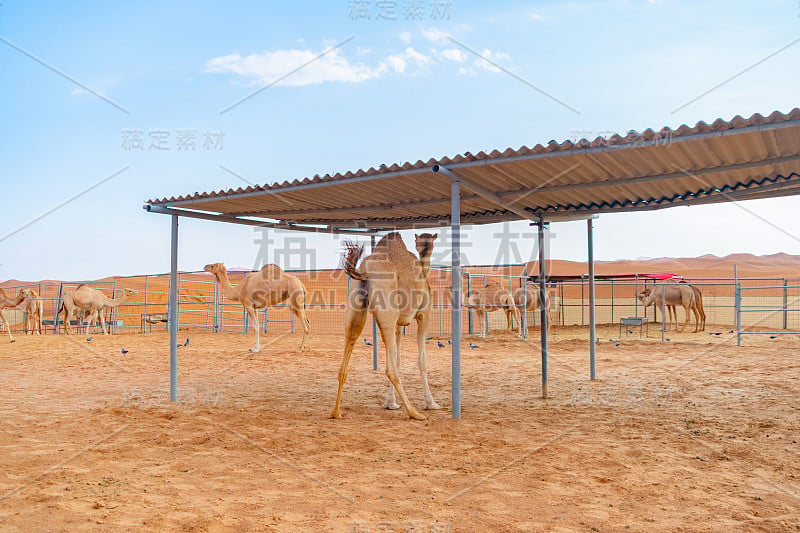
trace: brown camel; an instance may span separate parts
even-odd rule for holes
[[[485,287],[475,290],[467,297],[463,306],[474,310],[476,319],[480,324],[480,329],[486,331],[478,336],[484,337],[488,335],[488,325],[484,317],[486,313],[498,310],[503,310],[506,314],[508,326],[508,331],[513,331],[512,315],[518,324],[521,324],[519,312],[515,304],[514,298],[511,292],[505,288],[501,281],[495,280],[491,280],[486,283]]]
[[[11,333],[11,323],[5,314],[5,309],[16,307],[22,303],[29,294],[29,289],[22,289],[15,297],[11,297],[0,287],[0,323],[4,324],[10,342],[16,342]]]
[[[35,334],[42,335],[42,326],[44,310],[44,300],[40,298],[38,293],[33,289],[25,289],[30,292],[25,301],[24,310],[23,334]]]
[[[687,284],[657,284],[651,289],[645,289],[636,296],[646,307],[654,303],[658,307],[662,307],[662,300],[665,307],[680,305],[684,307],[686,315],[686,319],[682,328],[677,329],[677,315],[675,326],[678,331],[683,332],[690,321],[690,310],[697,313],[695,301],[694,292]],[[695,332],[698,332],[699,322],[696,314],[696,327]]]
[[[303,335],[298,352],[302,352],[305,346],[310,327],[309,320],[305,314],[306,296],[306,289],[302,282],[296,277],[286,273],[279,267],[273,264],[265,265],[260,271],[248,273],[242,281],[236,286],[232,285],[227,274],[227,270],[223,262],[205,265],[204,270],[213,274],[219,283],[224,295],[227,299],[241,303],[247,312],[255,328],[255,345],[249,350],[255,353],[260,351],[260,326],[257,311],[282,302],[288,299],[292,313],[296,316],[303,328]]]
[[[371,254],[358,264],[364,252],[363,246],[346,241],[343,270],[358,283],[352,283],[347,304],[344,353],[338,376],[338,391],[331,418],[341,418],[341,398],[348,371],[349,362],[355,343],[364,327],[368,313],[371,312],[378,325],[386,350],[386,374],[391,384],[384,407],[391,409],[399,407],[394,400],[394,391],[398,395],[410,418],[423,421],[427,417],[417,411],[410,403],[403,387],[399,373],[401,328],[410,324],[411,320],[417,320],[418,364],[421,376],[425,409],[440,409],[439,405],[434,401],[428,384],[425,353],[425,339],[431,308],[431,293],[426,274],[430,269],[430,259],[436,234],[415,235],[415,242],[420,258],[408,251],[399,233],[394,232],[386,235],[378,242]]]
[[[524,307],[528,312],[532,312],[540,308],[539,289],[538,285],[527,285],[525,289],[521,287],[514,290],[513,295],[515,305],[520,308]],[[548,289],[545,296],[547,329],[549,330],[552,323],[551,310],[552,312],[552,299],[553,295],[550,289]],[[527,297],[525,294],[527,289]]]
[[[73,291],[65,291],[62,295],[62,304],[58,311],[64,313],[64,326],[66,334],[71,334],[70,321],[72,317],[77,315],[77,311],[85,311],[86,327],[87,332],[93,321],[98,319],[103,334],[108,335],[103,311],[108,308],[116,307],[123,303],[129,296],[137,294],[137,291],[128,288],[122,289],[122,294],[117,298],[109,298],[99,290],[92,288],[82,283]],[[83,323],[83,318],[78,318],[77,329],[79,333]]]

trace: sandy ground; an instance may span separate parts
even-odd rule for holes
[[[727,328],[709,327],[722,335],[671,333],[669,344],[628,336],[616,347],[617,325],[600,328],[597,381],[588,381],[588,352],[582,328],[555,328],[551,341],[549,399],[542,400],[536,330],[527,343],[506,333],[492,333],[488,339],[469,338],[478,348],[464,348],[462,421],[450,420],[450,351],[428,341],[430,379],[435,398],[445,407],[423,422],[409,421],[404,412],[381,409],[387,378],[371,369],[370,349],[359,342],[345,391],[343,420],[327,418],[334,401],[342,338],[313,336],[307,354],[294,353],[300,337],[269,335],[261,354],[249,354],[252,335],[180,332],[191,344],[180,348],[179,402],[168,402],[167,334],[95,336],[18,337],[14,345],[0,338],[0,528],[4,531],[158,530],[265,531],[791,531],[800,530],[800,365],[798,337],[748,338],[740,349]],[[413,402],[422,406],[418,372],[407,354],[403,376]]]

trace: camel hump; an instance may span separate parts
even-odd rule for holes
[[[278,266],[274,264],[269,264],[263,266],[260,271],[260,275],[262,279],[267,280],[272,280],[281,278],[284,275],[284,271]]]

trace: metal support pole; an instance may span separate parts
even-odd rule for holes
[[[590,217],[587,221],[588,259],[589,293],[589,306],[590,342],[590,380],[596,379],[596,328],[595,305],[595,279],[594,264],[593,241],[593,221]]]
[[[542,373],[542,398],[546,400],[547,396],[548,371],[547,364],[547,325],[546,290],[545,255],[544,245],[545,246],[544,230],[545,226],[543,218],[539,217],[538,226],[539,264],[539,291],[540,313],[541,349]]]
[[[378,370],[379,363],[378,344],[377,337],[378,339],[378,333],[377,322],[373,316],[372,325],[372,348],[373,370]],[[371,252],[374,252],[375,244],[375,235],[371,235]]]
[[[177,402],[178,398],[177,383],[177,348],[178,326],[178,280],[177,271],[178,249],[178,215],[171,215],[171,252],[169,308],[170,350],[170,397],[172,402]]]
[[[461,294],[460,217],[460,183],[457,179],[451,182],[451,231],[452,237],[451,241],[452,287],[452,328],[451,361],[452,383],[451,400],[452,418],[459,421],[461,415],[461,354],[462,298]]]

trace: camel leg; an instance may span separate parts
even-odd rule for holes
[[[397,404],[395,396],[395,391],[393,386],[390,382],[383,408],[392,410],[400,408],[399,404]],[[401,336],[402,327],[398,325],[395,332],[397,351],[397,364],[399,369],[401,364],[400,347],[402,335]]]
[[[5,309],[0,309],[0,321],[4,323],[5,329],[8,335],[10,343],[16,342],[12,335],[10,331],[11,328],[10,323],[5,313]]]
[[[63,320],[65,333],[66,335],[70,335],[72,333],[70,323],[71,317],[73,313],[73,309],[65,307],[64,305],[63,310],[64,316]]]
[[[341,409],[341,400],[342,392],[347,376],[349,363],[355,343],[360,335],[364,327],[368,313],[365,305],[359,308],[348,308],[346,316],[345,329],[345,345],[343,357],[340,367],[338,378],[339,384],[335,404],[330,416],[332,418],[342,418]]]
[[[302,305],[298,308],[293,308],[292,311],[302,326],[303,330],[303,334],[300,346],[298,350],[298,353],[302,352],[305,348],[307,339],[310,329],[310,324],[309,320],[306,315]]]
[[[425,341],[427,333],[429,313],[424,313],[417,318],[418,330],[418,364],[421,376],[424,400],[425,401],[424,408],[426,410],[441,409],[441,407],[433,398],[429,385],[427,374],[426,356],[425,347]]]
[[[683,332],[689,323],[690,321],[690,305],[688,304],[684,304],[684,306],[686,317],[685,321],[682,328],[678,332]],[[677,327],[677,316],[676,318],[676,329]]]
[[[97,312],[97,314],[99,318],[99,323],[100,321],[102,331],[104,335],[108,335],[108,331],[106,325],[103,312],[102,310]],[[87,335],[88,333],[88,328],[87,330]]]
[[[41,336],[42,335],[43,323],[43,307],[40,306],[37,313],[37,322],[36,324],[38,328],[38,330],[37,334]]]
[[[484,310],[480,306],[475,309],[475,318],[479,323],[479,331],[482,333],[478,333],[478,337],[486,337],[488,334],[488,326],[486,323]]]
[[[396,331],[396,316],[394,321],[387,324],[387,320],[379,320],[379,326],[385,344],[387,349],[387,363],[386,374],[393,386],[408,414],[409,418],[419,420],[424,420],[428,418],[419,412],[410,404],[401,381],[399,373],[399,364],[397,346]]]
[[[254,307],[250,306],[244,306],[249,316],[251,321],[255,328],[255,335],[256,337],[254,346],[250,348],[250,352],[256,353],[260,351],[260,325],[257,312]]]
[[[700,319],[698,310],[696,304],[693,304],[691,308],[693,312],[695,318],[696,326],[694,332],[697,333],[700,329]]]

